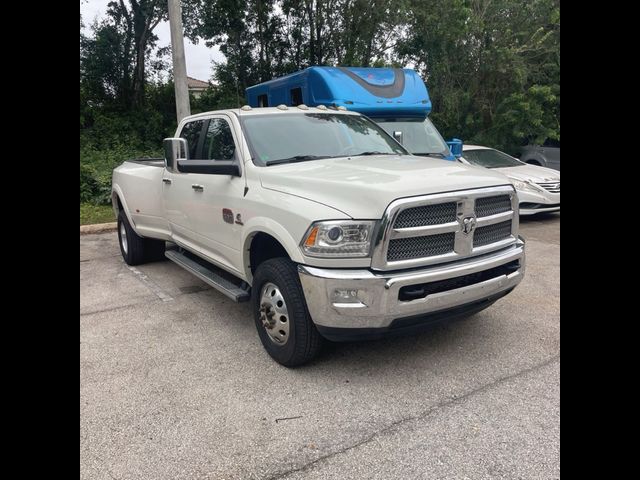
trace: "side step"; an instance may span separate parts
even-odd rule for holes
[[[250,296],[248,291],[241,288],[214,271],[217,268],[213,266],[208,267],[196,261],[175,249],[169,249],[164,252],[167,258],[191,273],[236,302],[244,302],[249,300]]]

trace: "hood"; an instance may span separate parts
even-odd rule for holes
[[[380,155],[376,156],[346,157],[270,166],[260,169],[261,184],[265,188],[291,194],[321,203],[341,211],[352,218],[363,219],[379,219],[388,205],[394,200],[399,198],[467,189],[510,184],[508,180],[502,175],[483,168],[472,167],[451,161],[406,155]]]
[[[521,166],[500,168],[494,168],[493,170],[518,180],[534,182],[535,183],[560,181],[560,175],[559,171],[544,167],[526,164]]]

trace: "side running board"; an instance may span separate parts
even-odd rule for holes
[[[226,279],[216,272],[217,268],[210,264],[207,266],[203,265],[204,261],[199,262],[191,258],[186,254],[174,249],[169,249],[165,251],[165,256],[172,261],[236,302],[244,302],[250,299],[249,292]]]

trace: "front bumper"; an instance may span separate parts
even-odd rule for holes
[[[396,321],[418,316],[456,310],[468,306],[470,310],[488,300],[494,301],[514,288],[523,279],[525,268],[524,240],[518,239],[517,243],[507,249],[449,264],[398,272],[377,272],[361,269],[324,269],[299,265],[298,270],[310,315],[321,332],[330,331],[332,337],[342,329],[350,334],[361,329],[363,333],[378,330],[389,330]],[[424,297],[407,300],[401,298],[409,288],[415,290],[416,286],[428,286],[437,284],[436,293],[428,293]],[[458,279],[468,279],[469,284],[456,288],[443,290],[447,280],[454,282]],[[482,278],[483,271],[491,278],[475,282],[474,279]],[[508,265],[510,269],[504,273],[492,275]]]
[[[519,202],[519,215],[530,215],[539,213],[556,212],[560,210],[560,193],[542,192],[532,192],[520,190],[517,190],[517,194]]]

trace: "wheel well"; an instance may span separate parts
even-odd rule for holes
[[[118,211],[124,210],[120,199],[118,194],[114,192],[114,196],[116,201],[115,203],[115,207],[116,205]]]
[[[538,161],[533,159],[529,159],[525,161],[525,163],[535,165],[541,166],[541,163]]]
[[[250,266],[252,274],[254,274],[258,266],[265,261],[272,258],[281,257],[290,258],[286,250],[279,241],[270,235],[259,231],[253,238],[250,245]]]

